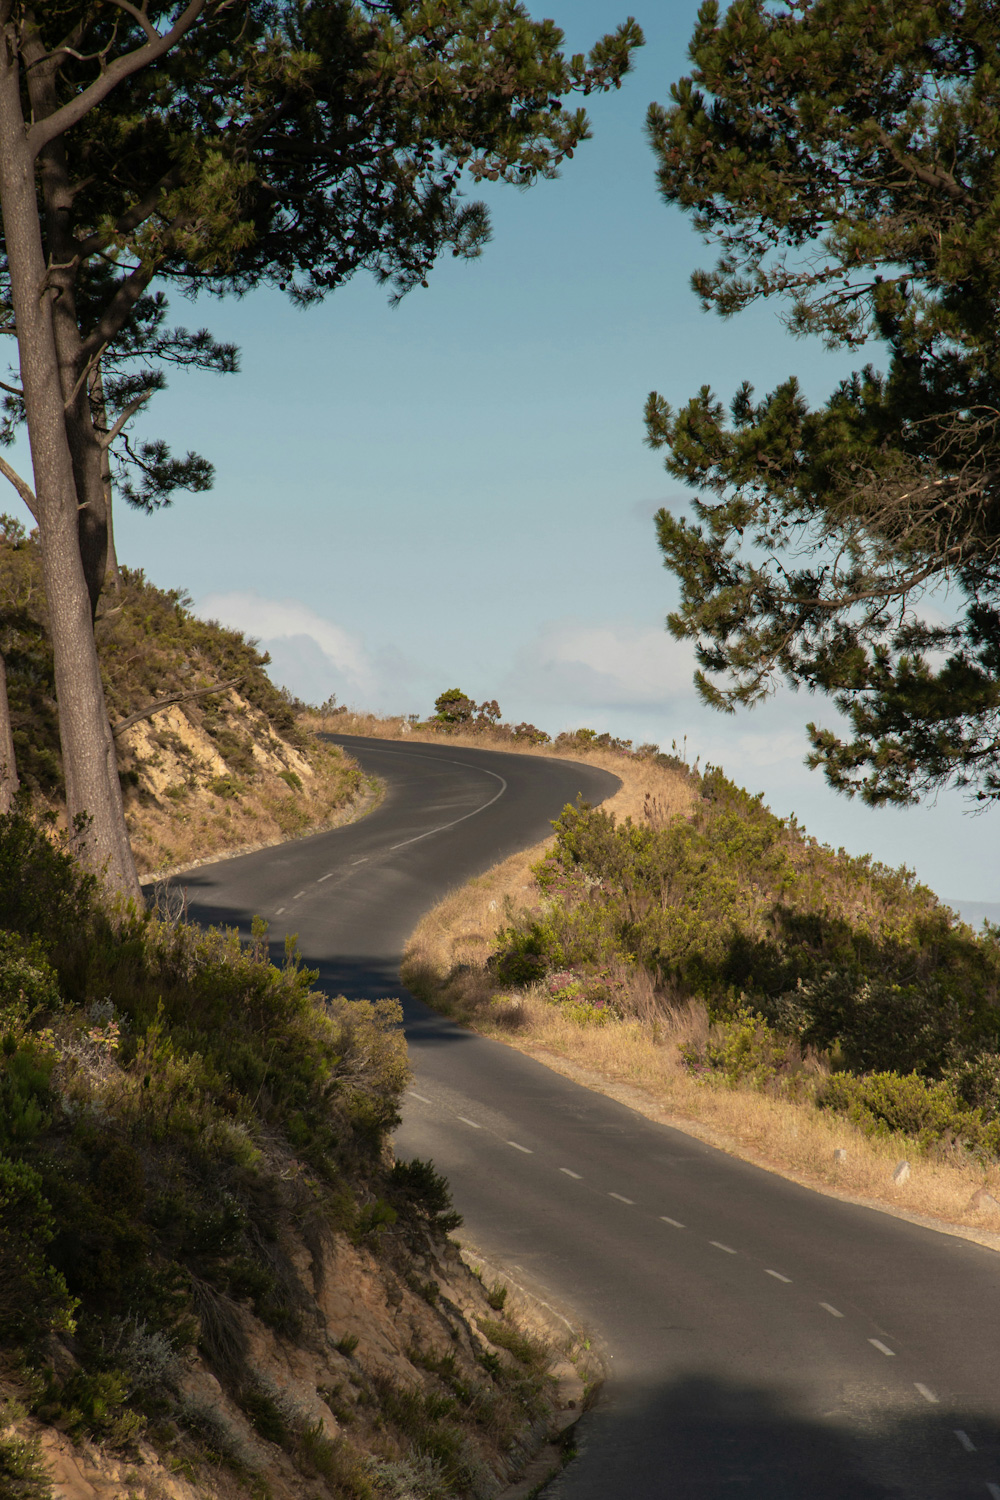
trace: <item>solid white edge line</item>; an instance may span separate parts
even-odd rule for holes
[[[790,1284],[792,1279],[772,1269],[766,1269],[764,1273],[783,1283]]]
[[[483,1128],[481,1124],[461,1115],[456,1115],[456,1118],[460,1121],[474,1128],[479,1129]]]
[[[825,1302],[820,1302],[818,1305],[836,1318],[843,1318],[845,1315],[830,1304]]]
[[[390,852],[422,840],[438,832],[446,830],[482,812],[498,800],[508,789],[508,782],[497,773],[488,770],[484,767],[470,767],[500,781],[502,787],[491,799],[479,807],[458,818],[413,837],[390,846]]]
[[[610,1192],[609,1196],[627,1205],[634,1206],[634,1201],[622,1195],[615,1192]]]
[[[719,1249],[727,1253],[734,1255],[738,1253],[734,1248],[720,1242],[714,1241],[708,1242],[714,1247]]]
[[[958,1440],[963,1449],[968,1453],[977,1451],[974,1443],[964,1430],[955,1429],[954,1434]]]
[[[534,1154],[531,1148],[527,1148],[512,1140],[508,1140],[506,1143],[512,1147],[526,1154]]]
[[[582,1180],[581,1175],[567,1168],[563,1167],[558,1170],[564,1174],[575,1180]]]
[[[426,1104],[430,1104],[433,1102],[424,1096],[412,1090],[407,1090],[408,1094],[413,1097]]]
[[[678,1221],[667,1216],[660,1216],[662,1222],[665,1222],[676,1228],[681,1229],[687,1227]]]
[[[888,1357],[895,1357],[895,1352],[878,1339],[873,1338],[869,1338],[868,1341],[871,1345]]]
[[[915,1389],[925,1400],[931,1404],[939,1404],[939,1398],[925,1384],[918,1382],[914,1382]]]

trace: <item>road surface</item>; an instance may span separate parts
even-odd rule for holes
[[[449,1178],[469,1236],[553,1304],[568,1307],[601,1338],[614,1373],[601,1404],[580,1423],[580,1455],[546,1493],[556,1500],[869,1500],[1000,1500],[1000,1257],[983,1247],[808,1191],[638,1115],[505,1047],[456,1028],[401,991],[397,975],[403,944],[421,914],[450,888],[548,833],[550,819],[579,794],[595,802],[615,789],[612,776],[572,763],[433,745],[344,738],[345,747],[388,785],[382,805],[359,824],[199,869],[185,878],[195,918],[247,925],[254,912],[268,917],[276,940],[293,931],[325,988],[354,997],[401,995],[415,1076],[396,1141],[399,1155],[431,1157]]]

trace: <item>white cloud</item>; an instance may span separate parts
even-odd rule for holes
[[[692,648],[669,637],[663,628],[616,621],[589,625],[575,619],[550,622],[518,653],[505,690],[553,704],[571,704],[592,707],[636,707],[657,705],[691,695],[694,664]]]
[[[210,594],[198,602],[198,614],[250,635],[268,649],[275,643],[287,643],[280,653],[282,672],[274,674],[285,680],[294,675],[296,659],[310,680],[326,670],[343,686],[362,692],[370,691],[374,684],[374,672],[369,655],[360,639],[296,600],[273,600],[248,591]],[[288,685],[299,691],[303,690],[289,680]]]

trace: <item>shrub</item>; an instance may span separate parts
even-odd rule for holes
[[[965,1108],[951,1083],[946,1080],[931,1081],[913,1072],[904,1076],[891,1071],[859,1077],[846,1073],[833,1074],[824,1084],[816,1100],[820,1105],[844,1114],[867,1134],[886,1135],[897,1132],[907,1135],[924,1147],[949,1139],[958,1139],[968,1145],[995,1153],[1000,1145],[1000,1126],[984,1124],[979,1110]]]
[[[459,1227],[462,1222],[461,1215],[453,1210],[450,1188],[445,1178],[438,1173],[431,1162],[415,1158],[409,1161],[398,1160],[394,1162],[389,1179],[389,1191],[393,1200],[401,1210],[423,1221],[437,1232],[447,1234]]]
[[[697,1075],[717,1078],[731,1088],[747,1084],[761,1091],[780,1079],[787,1082],[799,1058],[797,1048],[773,1030],[760,1013],[742,1004],[731,1020],[714,1025],[705,1043],[686,1043],[681,1045],[680,1052],[688,1068]]]
[[[451,726],[463,725],[471,721],[476,711],[476,705],[461,689],[455,688],[444,692],[435,700],[436,722]]]
[[[19,1437],[14,1428],[26,1418],[23,1408],[12,1402],[0,1403],[0,1493],[8,1500],[52,1500],[52,1492],[39,1440]]]
[[[0,1344],[33,1343],[52,1330],[73,1331],[75,1303],[60,1272],[50,1263],[46,1250],[55,1236],[55,1219],[52,1207],[44,1195],[41,1176],[25,1163],[0,1155]]]

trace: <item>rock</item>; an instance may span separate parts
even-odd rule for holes
[[[974,1192],[969,1201],[968,1208],[973,1211],[992,1214],[1000,1213],[1000,1202],[983,1187]]]
[[[54,1500],[97,1500],[99,1492],[87,1479],[68,1439],[54,1429],[46,1429],[40,1435],[41,1448],[52,1489]]]
[[[911,1172],[910,1166],[908,1162],[904,1160],[899,1162],[892,1174],[892,1179],[895,1184],[900,1185],[904,1183],[909,1179]]]
[[[847,1151],[843,1148],[836,1148],[833,1153],[834,1161],[839,1163],[847,1160]]]

